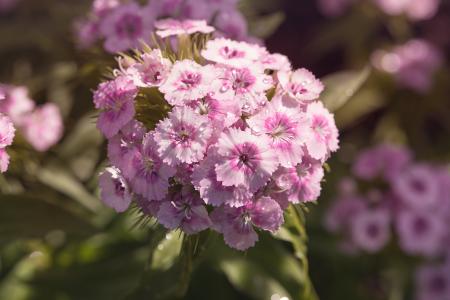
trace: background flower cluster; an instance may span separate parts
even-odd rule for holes
[[[239,40],[248,40],[253,39],[248,34],[247,24],[245,18],[237,8],[237,0],[222,0],[212,1],[202,0],[198,1],[164,0],[151,0],[144,6],[136,1],[106,0],[94,0],[92,4],[91,10],[87,18],[79,20],[75,25],[78,37],[79,45],[84,48],[89,47],[99,41],[104,41],[104,50],[113,53],[140,47],[142,41],[148,43],[152,42],[151,35],[155,28],[154,24],[156,20],[170,17],[180,19],[193,19],[204,20],[218,29],[217,36],[224,36]]]

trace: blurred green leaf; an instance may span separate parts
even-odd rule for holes
[[[379,90],[371,88],[364,88],[356,93],[344,106],[335,113],[336,122],[339,128],[347,128],[366,115],[373,112],[378,109],[382,107],[387,103],[383,95]]]
[[[94,116],[91,112],[80,119],[76,125],[71,131],[60,146],[57,151],[63,160],[69,165],[76,176],[82,180],[86,180],[90,178],[97,164],[99,156],[99,148],[104,140],[96,127]]]
[[[152,264],[151,269],[158,269],[167,270],[173,265],[180,254],[183,238],[181,234],[174,232],[168,232],[163,239],[158,245],[153,253]]]
[[[271,276],[263,269],[255,263],[245,257],[236,255],[234,258],[223,260],[220,264],[221,268],[233,285],[243,292],[251,295],[255,299],[271,299],[272,295],[277,294],[281,297],[288,297],[289,299],[293,299],[286,289],[274,278]]]
[[[249,31],[254,35],[260,38],[266,38],[272,35],[278,28],[285,19],[284,13],[280,12],[276,12],[268,15],[260,16],[253,18],[249,19],[248,25],[249,27]]]
[[[102,207],[98,199],[86,190],[82,183],[73,176],[69,171],[65,169],[66,167],[59,163],[55,161],[46,166],[42,167],[38,171],[37,176],[38,180],[50,187],[68,196],[82,204],[84,208],[86,208],[93,212],[97,211]]]
[[[294,250],[295,255],[299,261],[302,274],[300,281],[301,283],[301,288],[297,297],[302,300],[314,300],[318,299],[311,281],[309,277],[309,267],[307,255],[307,235],[305,227],[305,219],[300,207],[291,204],[285,214],[285,223],[283,226],[274,236],[291,244]]]
[[[325,85],[325,89],[322,94],[321,99],[327,109],[332,112],[335,112],[349,101],[367,80],[371,72],[371,67],[366,67],[359,71],[347,71],[335,73],[327,76],[322,79],[323,84]]]
[[[11,239],[24,238],[33,238],[42,237],[51,231],[55,230],[59,230],[71,235],[83,236],[95,232],[94,226],[85,220],[71,212],[37,197],[26,195],[1,195],[0,200],[0,243]]]
[[[123,241],[116,248],[111,245],[107,245],[108,249],[104,250],[113,250],[110,254],[92,262],[79,262],[73,263],[68,266],[59,265],[55,265],[48,269],[41,271],[28,282],[33,288],[33,297],[28,298],[33,300],[62,299],[67,299],[74,300],[123,299],[137,285],[146,258],[148,254],[145,248],[140,245],[132,245]]]

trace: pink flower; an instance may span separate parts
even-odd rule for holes
[[[104,204],[112,208],[118,212],[124,212],[129,206],[132,200],[132,196],[130,192],[127,184],[125,180],[122,176],[119,169],[115,167],[106,168],[104,172],[100,174],[99,181],[100,188],[101,190],[100,195],[102,200]]]
[[[281,168],[276,171],[273,177],[277,187],[283,192],[278,196],[286,198],[291,203],[309,202],[317,200],[320,194],[321,188],[321,184],[324,174],[322,166],[305,158],[303,162],[293,167],[287,168]]]
[[[81,19],[83,20],[77,20],[74,25],[74,29],[77,37],[77,42],[78,42],[77,46],[81,49],[85,49],[90,47],[95,44],[99,37],[99,22],[91,20],[87,20]]]
[[[233,39],[240,40],[244,39],[248,33],[247,22],[245,18],[239,10],[233,9],[228,9],[226,10],[220,10],[215,18],[214,22],[214,26],[221,32],[226,36]]]
[[[120,5],[120,4],[119,0],[94,0],[92,4],[92,11],[96,17],[104,17],[114,8]]]
[[[295,107],[288,107],[283,105],[280,98],[276,97],[264,107],[262,111],[248,119],[247,123],[252,130],[257,134],[264,134],[269,138],[271,147],[275,153],[281,165],[285,167],[291,167],[301,162],[303,154],[302,146],[304,145],[304,140],[301,136],[306,125],[306,120],[299,108]]]
[[[150,0],[146,8],[147,9],[153,12],[155,15],[160,16],[177,15],[184,0]]]
[[[38,151],[44,152],[57,143],[63,135],[63,123],[61,114],[59,109],[54,103],[47,103],[42,106],[37,108],[25,117],[20,128],[25,139]]]
[[[446,300],[450,298],[450,275],[448,266],[444,265],[424,265],[419,268],[416,273],[416,278],[417,300]]]
[[[272,87],[272,81],[271,77],[265,74],[262,68],[251,66],[240,68],[241,69],[228,68],[224,68],[219,76],[218,87],[214,87],[217,91],[215,95],[219,100],[239,101],[239,102],[244,113],[251,114],[258,110],[267,103],[267,98],[265,92]]]
[[[250,192],[255,192],[266,184],[272,174],[278,166],[278,162],[274,152],[270,149],[268,138],[264,136],[257,137],[253,135],[248,131],[244,131],[237,129],[231,128],[222,134],[218,142],[218,152],[222,159],[217,163],[215,168],[217,176],[217,180],[221,182],[225,186],[234,186],[236,187],[243,186],[250,190]]]
[[[12,144],[15,134],[15,129],[13,124],[10,118],[6,116],[5,116],[0,113],[0,149],[3,149]]]
[[[336,200],[328,210],[325,217],[325,226],[328,231],[335,233],[341,233],[348,230],[351,230],[351,221],[359,214],[367,209],[366,207],[365,200],[357,196],[344,196],[346,197]]]
[[[241,115],[241,109],[239,104],[234,101],[221,101],[217,99],[210,95],[208,95],[201,99],[189,102],[188,106],[194,109],[197,114],[207,116],[211,121],[215,127],[215,132],[219,131],[219,128],[228,127],[232,125],[237,121],[238,121]]]
[[[196,33],[202,33],[207,34],[213,32],[215,28],[208,26],[205,20],[189,20],[189,19],[181,21],[176,20],[172,19],[165,19],[161,20],[155,22],[155,26],[157,29],[156,34],[162,38],[164,38],[175,35],[188,35]]]
[[[102,110],[98,119],[97,126],[104,135],[108,138],[110,138],[119,132],[119,130],[129,122],[133,118],[135,113],[134,100],[138,92],[136,87],[131,80],[125,77],[121,76],[111,81],[101,83],[98,88],[94,93],[94,103],[96,108]]]
[[[197,115],[193,110],[187,107],[176,107],[169,115],[169,117],[160,122],[155,129],[155,139],[158,146],[158,152],[163,161],[171,165],[176,165],[182,163],[194,163],[199,161],[203,158],[206,151],[208,140],[211,136],[212,130],[209,120],[206,116]]]
[[[430,89],[433,82],[433,76],[442,63],[443,59],[443,55],[439,49],[425,40],[413,39],[402,45],[394,47],[391,51],[377,50],[372,56],[372,63],[380,70],[393,74],[395,78],[401,85],[412,89],[418,92],[422,93],[426,92]]]
[[[267,52],[268,51],[264,51],[262,55],[260,57],[259,61],[262,65],[264,69],[272,70],[277,71],[287,72],[291,71],[291,64],[288,58],[284,55],[277,53],[272,54]]]
[[[237,68],[240,68],[244,66],[248,66],[257,61],[259,57],[262,50],[259,46],[250,44],[243,42],[238,42],[233,40],[222,38],[218,38],[213,40],[208,41],[204,50],[202,50],[201,55],[208,60],[214,62],[226,65]]]
[[[319,80],[309,71],[303,68],[304,69],[299,69],[293,72],[278,72],[277,74],[278,80],[282,89],[284,93],[286,93],[291,97],[299,101],[310,101],[315,100],[319,98],[321,93],[324,89],[324,87],[320,80]]]
[[[154,16],[147,11],[142,9],[137,3],[130,3],[128,4],[120,5],[105,17],[100,24],[100,32],[105,36],[106,40],[104,45],[106,50],[112,53],[114,53],[127,50],[131,48],[139,48],[141,41],[147,41],[150,37],[152,30],[152,24],[154,20]]]
[[[162,200],[167,194],[169,186],[169,178],[175,175],[176,170],[172,167],[162,162],[156,150],[156,145],[151,133],[148,133],[144,139],[141,151],[135,153],[131,162],[133,173],[132,179],[130,181],[134,192],[141,195],[148,200]]]
[[[8,154],[4,148],[0,148],[0,173],[3,173],[7,171],[9,164],[10,158]]]
[[[446,224],[441,220],[432,214],[428,213],[404,209],[397,217],[396,229],[400,239],[399,243],[402,249],[407,253],[413,255],[421,255],[433,257],[443,250],[444,235],[446,231]]]
[[[440,184],[436,172],[429,165],[414,165],[407,168],[396,177],[394,179],[393,188],[397,196],[401,198],[405,204],[412,206],[414,208],[422,210],[424,209],[437,208],[442,202]]]
[[[381,209],[372,210],[368,209],[357,214],[351,221],[351,231],[353,243],[361,249],[371,253],[379,252],[387,243],[390,237],[390,219],[388,211]]]
[[[141,54],[141,61],[136,63],[126,70],[126,74],[131,78],[136,86],[141,87],[150,87],[159,86],[167,77],[169,73],[172,63],[167,59],[162,56],[161,50],[157,49],[150,51],[152,52]]]
[[[9,156],[5,149],[6,147],[11,145],[13,141],[15,133],[15,129],[12,122],[9,117],[2,115],[0,112],[0,173],[4,173],[8,169],[9,161]]]
[[[398,146],[386,144],[381,144],[377,146],[360,152],[356,158],[356,160],[352,168],[353,174],[361,179],[368,180],[374,179],[378,176],[381,176],[388,180],[392,180],[396,178],[400,172],[404,169],[411,160],[411,153],[406,148]]]
[[[18,5],[21,0],[0,0],[0,14],[4,13],[8,13],[15,9],[17,5]]]
[[[310,156],[315,159],[324,161],[323,160],[327,159],[330,153],[335,151],[339,148],[338,143],[338,131],[335,124],[333,115],[325,108],[321,102],[317,102],[309,104],[306,110],[306,115],[308,118],[308,129],[305,133],[306,147]]]
[[[118,134],[108,140],[108,157],[111,163],[119,168],[122,172],[125,178],[129,179],[133,176],[134,170],[132,165],[132,161],[136,152],[141,151],[142,143],[146,131],[143,124],[135,120],[132,120],[120,130]]]
[[[202,66],[191,60],[183,60],[175,63],[167,79],[158,89],[165,95],[165,99],[172,105],[183,105],[190,100],[196,100],[205,97],[211,90],[211,84],[217,77],[217,73],[212,65]]]
[[[247,203],[253,196],[244,186],[235,187],[229,186],[223,186],[222,183],[217,180],[217,176],[215,170],[215,165],[221,160],[215,149],[213,149],[208,151],[207,157],[194,168],[192,176],[192,183],[199,192],[201,197],[206,204],[217,206],[224,204],[234,207],[240,207]]]
[[[175,229],[180,228],[187,234],[194,234],[211,227],[211,221],[208,215],[208,213],[204,205],[202,205],[201,200],[192,193],[182,191],[168,197],[161,205],[157,215],[158,221],[164,226],[169,229]]]
[[[282,210],[278,203],[274,200],[268,197],[263,197],[255,202],[250,202],[245,206],[237,208],[233,208],[225,206],[220,207],[214,210],[211,216],[213,223],[214,229],[223,234],[225,243],[231,247],[243,251],[253,246],[259,238],[253,226],[275,233],[284,221]]]
[[[184,0],[180,8],[180,14],[179,19],[183,19],[206,20],[204,21],[210,20],[215,12],[210,6],[207,0]]]
[[[412,0],[375,0],[376,4],[387,14],[392,15],[399,15],[403,13],[407,15],[411,19],[416,21],[421,20],[429,19],[433,17],[436,13],[440,4],[440,0],[424,0],[420,1]]]
[[[5,97],[0,103],[0,112],[10,117],[15,124],[20,125],[23,120],[24,116],[30,112],[34,109],[35,105],[34,101],[29,97],[29,93],[27,88],[22,86],[15,87],[17,86],[0,85],[0,89],[3,93]]]
[[[356,1],[354,0],[318,0],[318,4],[320,12],[325,15],[329,17],[334,17],[342,15],[349,7],[351,5]]]

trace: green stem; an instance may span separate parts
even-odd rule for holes
[[[291,223],[295,228],[298,234],[299,239],[292,241],[296,256],[299,260],[305,273],[304,275],[305,281],[303,288],[300,292],[299,299],[304,300],[319,300],[318,296],[310,279],[309,274],[309,267],[308,260],[306,255],[307,249],[306,242],[307,244],[307,236],[305,226],[305,220],[303,212],[298,207],[294,205],[290,205],[288,209],[287,218],[290,218]]]

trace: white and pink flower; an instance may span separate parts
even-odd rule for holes
[[[183,60],[175,63],[167,79],[158,89],[165,95],[165,99],[171,104],[180,106],[185,105],[187,101],[197,100],[206,96],[211,92],[211,85],[217,78],[217,71],[213,65],[202,66],[191,60]]]
[[[155,22],[155,26],[157,30],[156,34],[162,38],[165,38],[170,36],[187,35],[198,33],[202,33],[206,34],[210,33],[214,31],[214,27],[208,26],[205,20],[185,20],[181,21],[173,19],[166,19],[160,20]]]
[[[190,164],[200,161],[204,157],[208,143],[208,139],[211,137],[212,129],[209,121],[206,116],[198,115],[191,109],[187,107],[177,107],[168,115],[170,116],[159,123],[155,130],[155,139],[158,146],[158,153],[162,160],[170,165],[176,165],[182,163],[186,163]]]
[[[256,62],[259,58],[261,51],[261,47],[251,44],[244,42],[240,42],[228,39],[222,38],[216,38],[218,39],[211,40],[207,42],[206,47],[201,53],[204,58],[212,62],[226,65],[237,68],[240,68],[244,66],[248,66]]]
[[[298,101],[302,102],[307,101],[311,101],[319,99],[321,93],[324,89],[324,87],[320,80],[319,80],[309,71],[303,68],[294,71],[280,72],[277,73],[277,78],[284,93],[286,93],[292,98]]]

